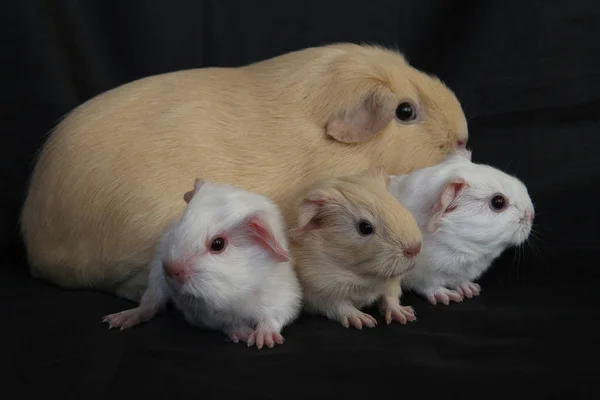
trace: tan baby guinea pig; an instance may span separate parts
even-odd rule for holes
[[[357,175],[326,179],[312,187],[301,196],[297,225],[288,231],[295,268],[303,288],[306,312],[322,314],[346,327],[351,325],[359,329],[363,326],[374,327],[378,321],[360,310],[379,301],[379,308],[388,325],[393,320],[404,324],[408,320],[415,320],[413,308],[400,305],[400,278],[415,265],[415,259],[421,248],[422,235],[411,213],[400,204],[387,190],[389,178],[380,168]]]
[[[148,266],[161,231],[186,208],[180,195],[197,175],[216,183],[230,184],[271,198],[282,210],[288,225],[296,220],[297,208],[291,206],[293,189],[333,176],[351,175],[380,164],[390,174],[398,175],[442,161],[449,152],[467,141],[467,123],[457,98],[442,82],[411,67],[399,53],[378,47],[343,43],[300,50],[238,68],[202,68],[172,72],[140,79],[109,90],[75,108],[55,129],[41,151],[32,176],[21,219],[21,227],[32,273],[67,288],[98,288],[138,302],[147,287]]]

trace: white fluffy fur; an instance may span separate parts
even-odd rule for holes
[[[252,215],[262,215],[276,239],[285,250],[289,252],[283,219],[277,206],[266,197],[228,185],[205,182],[197,187],[180,220],[173,222],[160,238],[153,261],[150,266],[149,287],[137,308],[106,317],[111,326],[120,326],[124,329],[152,318],[170,299],[190,324],[210,329],[221,330],[235,341],[239,339],[245,341],[251,332],[268,332],[279,335],[280,330],[297,317],[301,308],[301,289],[290,261],[278,262],[271,253],[244,235],[230,242],[222,253],[201,255],[193,260],[193,275],[182,284],[168,278],[163,269],[163,264],[188,258],[191,254],[205,252],[212,238],[225,232],[240,230],[245,219]],[[123,313],[132,320],[124,321]]]
[[[492,262],[508,247],[522,244],[530,234],[534,212],[534,208],[526,187],[520,180],[488,165],[472,163],[470,151],[463,150],[457,152],[438,165],[418,170],[412,173],[398,176],[392,176],[389,185],[390,192],[407,208],[412,212],[423,233],[423,249],[417,260],[417,266],[406,275],[402,284],[428,299],[433,304],[440,302],[448,304],[449,300],[460,301],[464,298],[479,294],[480,286],[474,283],[490,266]],[[445,186],[454,179],[463,180],[467,185],[452,201],[451,209],[436,219],[433,211],[439,202]],[[509,200],[509,206],[502,212],[494,211],[490,206],[490,199],[497,194],[502,194]]]

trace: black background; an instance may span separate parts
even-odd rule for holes
[[[1,2],[0,25],[2,45],[0,158],[2,267],[0,271],[0,326],[6,338],[0,342],[3,387],[15,386],[20,397],[34,392],[78,398],[248,397],[253,398],[393,396],[445,396],[575,398],[591,394],[598,367],[599,273],[598,203],[600,170],[600,4],[596,1],[431,1],[427,0],[365,1],[106,1],[27,0]],[[66,291],[29,278],[16,223],[36,152],[59,118],[82,102],[110,88],[141,77],[174,70],[208,66],[237,66],[308,46],[340,41],[372,42],[400,48],[415,67],[438,75],[458,95],[467,115],[474,161],[493,165],[519,177],[527,184],[536,206],[537,253],[529,247],[508,250],[483,279],[481,297],[458,304],[434,307],[410,295],[406,301],[417,309],[418,321],[407,326],[383,326],[367,331],[346,330],[322,318],[305,316],[283,332],[287,342],[279,348],[259,351],[225,342],[220,334],[191,329],[172,313],[128,332],[107,331],[100,316],[132,306],[128,302],[99,293]]]

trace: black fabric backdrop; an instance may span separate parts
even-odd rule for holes
[[[599,237],[597,212],[600,170],[600,4],[596,1],[423,1],[208,1],[107,1],[3,1],[0,23],[2,46],[1,135],[1,220],[0,318],[4,338],[0,343],[2,392],[14,387],[19,395],[3,398],[23,398],[29,394],[75,398],[245,397],[250,398],[397,396],[503,397],[576,398],[599,394],[592,384],[598,373],[598,323],[600,292],[598,288]],[[414,66],[438,75],[456,92],[466,111],[475,161],[488,163],[515,174],[526,182],[536,205],[539,255],[526,245],[522,251],[508,250],[483,279],[481,297],[449,306],[432,306],[411,295],[406,300],[417,309],[418,321],[407,326],[382,326],[368,331],[347,330],[320,317],[304,317],[283,332],[288,342],[278,348],[258,351],[226,342],[221,334],[193,329],[172,312],[129,332],[108,331],[100,316],[132,305],[102,293],[65,291],[29,277],[16,224],[35,154],[58,119],[74,107],[98,93],[140,77],[180,69],[208,66],[236,66],[304,47],[337,41],[374,42],[400,48]]]

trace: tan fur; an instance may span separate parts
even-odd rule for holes
[[[102,288],[134,300],[145,288],[148,263],[159,232],[186,206],[182,196],[192,179],[197,176],[219,183],[228,183],[269,196],[281,207],[289,224],[295,221],[297,211],[291,206],[293,189],[330,176],[352,174],[374,165],[383,165],[390,174],[400,174],[440,162],[459,140],[467,140],[467,126],[460,104],[452,93],[441,82],[410,67],[401,55],[378,47],[349,44],[337,44],[301,50],[239,68],[209,68],[180,71],[137,80],[101,94],[76,108],[58,125],[42,150],[32,176],[22,215],[21,226],[33,274],[69,288]],[[394,118],[396,105],[406,98],[421,106],[422,118],[418,123],[401,124]]]
[[[400,204],[387,190],[387,177],[378,170],[356,175],[326,179],[299,194],[299,208],[297,224],[289,231],[292,255],[296,271],[304,291],[305,308],[310,312],[319,313],[343,323],[343,319],[357,314],[361,308],[371,305],[377,300],[399,304],[401,276],[414,265],[414,259],[408,259],[403,254],[404,249],[421,247],[422,235],[411,213]],[[369,221],[375,229],[372,236],[359,236],[355,226],[362,220]]]

